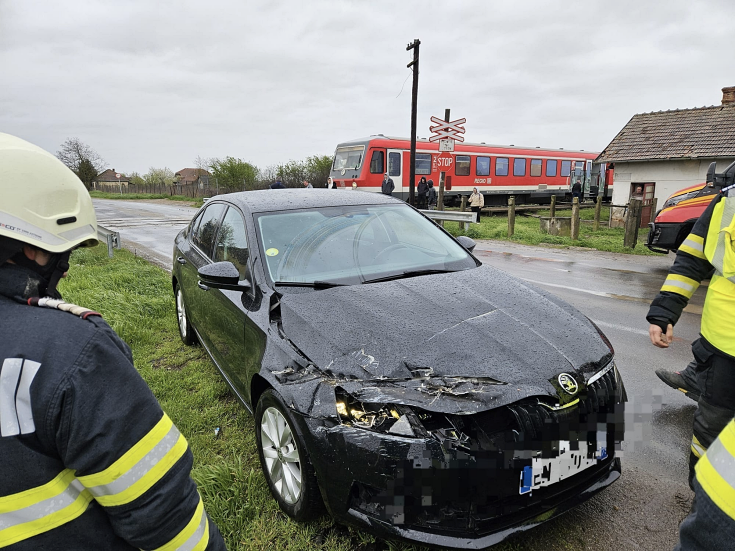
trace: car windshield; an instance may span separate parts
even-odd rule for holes
[[[351,146],[338,148],[335,154],[333,169],[337,171],[344,169],[355,169],[360,168],[365,146],[361,145],[362,146]]]
[[[425,272],[459,271],[476,267],[478,263],[450,237],[428,220],[407,205],[360,205],[318,208],[257,215],[258,236],[270,278],[276,283],[295,282],[309,284],[357,284],[379,279],[416,275]]]

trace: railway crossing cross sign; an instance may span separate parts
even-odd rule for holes
[[[432,133],[435,133],[429,139],[430,142],[449,140],[463,142],[464,138],[460,134],[465,134],[465,129],[462,125],[467,122],[465,118],[463,118],[449,122],[433,116],[429,119],[436,125],[429,128]]]

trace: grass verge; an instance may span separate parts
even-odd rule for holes
[[[634,249],[623,247],[624,228],[601,227],[595,231],[591,222],[594,218],[594,209],[580,209],[580,217],[582,221],[578,240],[574,241],[569,237],[554,236],[541,232],[539,218],[516,214],[514,235],[508,239],[507,215],[503,214],[482,217],[479,224],[471,224],[468,231],[461,230],[458,222],[445,222],[445,229],[456,236],[465,235],[474,239],[495,239],[530,245],[546,245],[556,247],[580,247],[618,253],[641,255],[658,255],[644,246],[649,229],[639,229],[638,243]],[[556,217],[571,217],[571,210],[557,210]],[[609,207],[602,207],[601,220],[607,220],[609,216]],[[549,210],[534,213],[540,216],[549,216]]]
[[[132,349],[135,366],[168,414],[188,440],[194,455],[193,476],[197,482],[208,512],[221,530],[230,551],[260,550],[393,551],[429,551],[422,547],[378,540],[366,532],[340,526],[327,516],[303,525],[292,521],[282,513],[270,494],[259,464],[252,417],[235,399],[202,347],[184,347],[178,335],[170,277],[167,273],[125,250],[115,250],[113,258],[108,258],[104,246],[91,249],[79,249],[73,253],[68,277],[61,281],[60,290],[66,300],[98,311]],[[585,543],[569,533],[569,524],[563,521],[549,523],[494,547],[494,551],[529,551],[536,549],[540,537],[548,551],[556,551],[583,547]]]
[[[139,200],[164,199],[191,203],[194,206],[199,207],[203,205],[203,198],[195,198],[179,195],[155,194],[134,193],[128,194],[121,194],[92,190],[88,192],[92,198],[106,199]]]

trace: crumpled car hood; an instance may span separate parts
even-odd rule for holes
[[[282,325],[287,338],[305,354],[321,372],[336,378],[363,382],[342,386],[366,389],[365,382],[388,383],[392,380],[417,381],[442,388],[445,378],[492,390],[494,381],[504,383],[524,395],[541,392],[552,395],[555,389],[548,381],[563,372],[579,374],[582,381],[604,366],[611,358],[611,349],[593,324],[570,305],[493,267],[482,266],[471,270],[370,284],[340,287],[314,292],[284,295],[281,300]],[[495,386],[491,393],[498,395],[509,392]]]

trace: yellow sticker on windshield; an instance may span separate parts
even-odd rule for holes
[[[270,248],[266,250],[266,255],[269,256],[276,256],[279,254],[279,250],[275,248]]]

